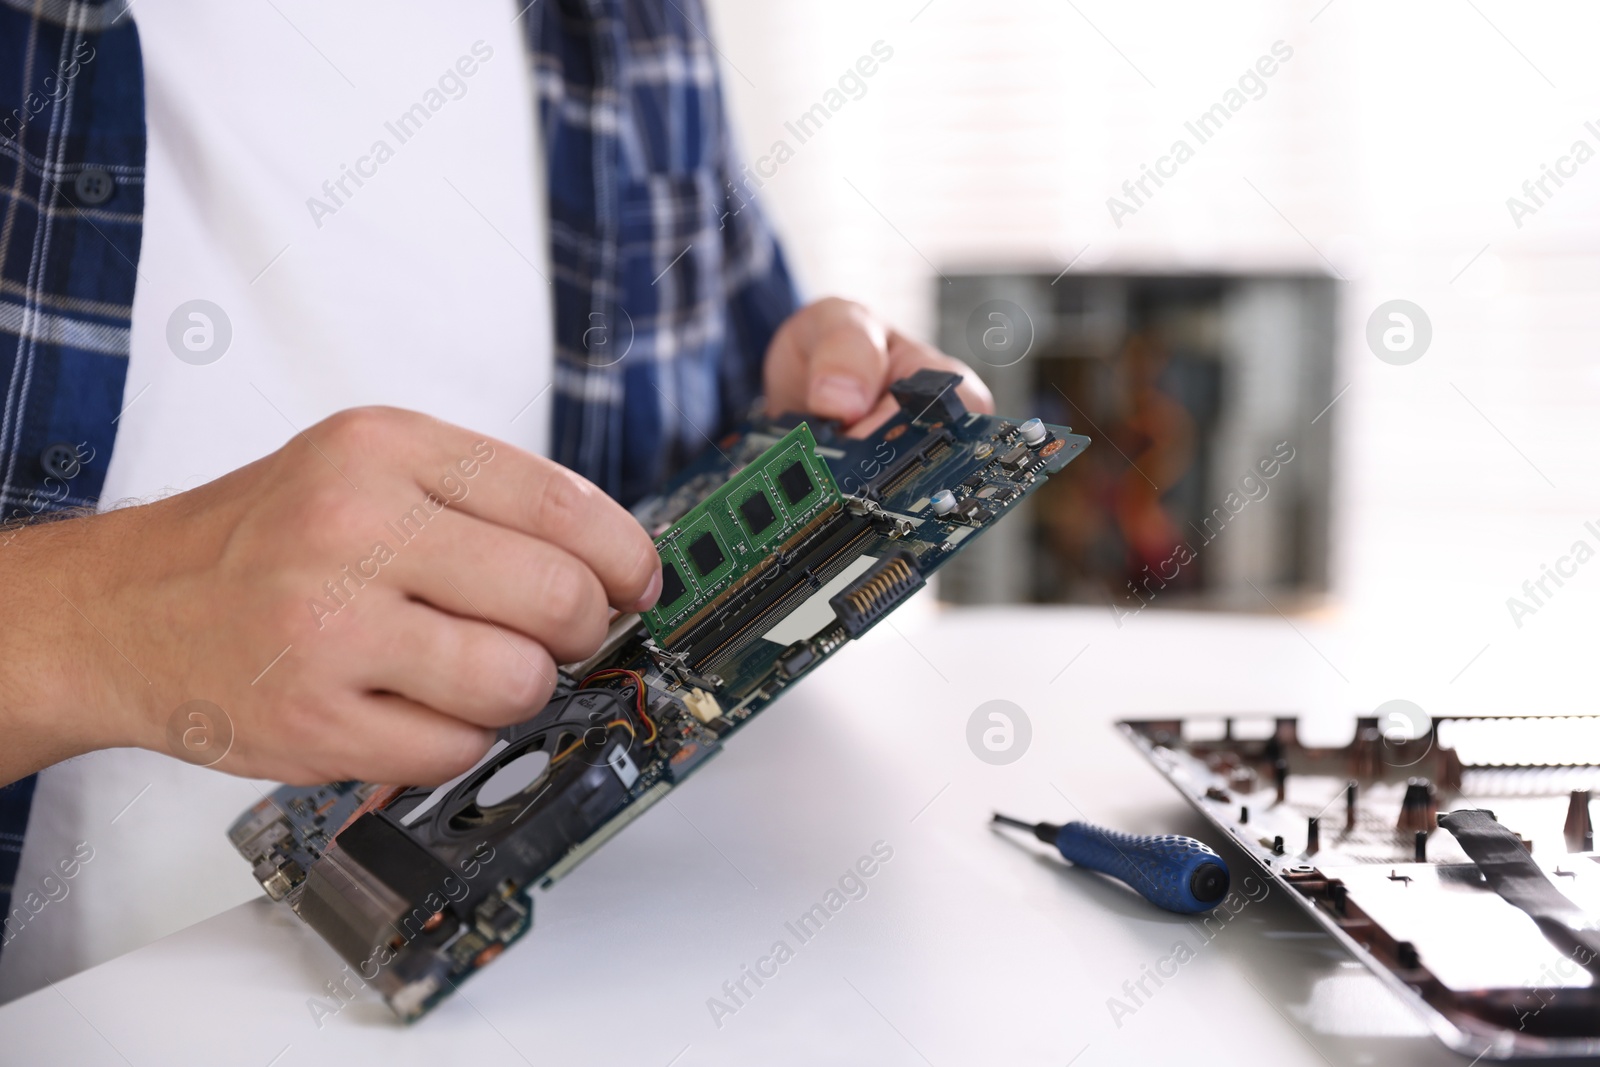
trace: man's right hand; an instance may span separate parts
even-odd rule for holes
[[[0,752],[0,783],[93,748],[135,746],[166,752],[168,720],[180,705],[199,698],[221,706],[233,724],[233,744],[218,769],[299,784],[346,779],[432,785],[460,773],[482,756],[498,727],[524,719],[549,699],[559,663],[583,659],[600,646],[612,608],[631,612],[653,605],[661,586],[659,561],[649,536],[626,511],[589,482],[554,463],[420,414],[382,407],[343,411],[297,436],[278,451],[207,485],[146,505],[21,528],[0,549],[0,588],[7,590],[8,622],[0,636],[0,725],[9,735]]]

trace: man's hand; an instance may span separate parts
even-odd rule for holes
[[[218,769],[299,784],[351,778],[431,785],[463,771],[485,753],[496,727],[522,720],[549,699],[559,663],[585,658],[600,646],[613,607],[628,612],[652,605],[661,586],[659,561],[649,536],[627,512],[592,484],[551,462],[416,413],[369,407],[342,412],[300,434],[277,452],[205,486],[151,504],[23,528],[0,552],[0,588],[7,589],[8,623],[0,633],[0,783],[93,748],[129,746],[168,751],[167,723],[178,706],[199,698],[222,707],[233,725],[233,743]]]
[[[964,363],[887,327],[860,305],[837,298],[826,298],[802,308],[781,325],[766,354],[764,371],[767,411],[774,415],[794,410],[841,421],[850,436],[865,436],[892,417],[898,406],[887,390],[890,383],[926,367],[964,375],[956,391],[970,410],[993,413],[993,399],[987,387]]]

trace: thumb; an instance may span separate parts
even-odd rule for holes
[[[775,340],[767,369],[769,410],[798,409],[850,425],[869,413],[884,389],[889,366],[887,329],[858,304],[832,297],[809,306],[793,316]]]

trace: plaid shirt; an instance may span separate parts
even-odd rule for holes
[[[553,457],[629,503],[645,494],[742,416],[758,393],[765,350],[779,323],[797,308],[797,298],[778,247],[740,180],[700,0],[539,0],[527,15],[548,173],[556,338]]]
[[[536,0],[522,15],[532,55],[547,176],[555,318],[552,456],[627,503],[646,493],[742,416],[759,392],[764,351],[777,327],[797,306],[796,294],[775,239],[741,183],[700,0]],[[104,481],[123,397],[143,208],[145,137],[141,53],[127,0],[0,0],[0,244],[0,520],[96,504]],[[34,782],[30,779],[0,790],[0,917],[6,917]]]

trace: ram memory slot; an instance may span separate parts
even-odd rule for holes
[[[863,554],[873,529],[869,520],[843,512],[814,534],[805,545],[763,571],[759,580],[723,604],[716,613],[683,635],[677,647],[684,650],[695,669],[715,671],[730,657],[766,632]]]
[[[655,541],[663,566],[663,587],[657,606],[642,616],[651,636],[662,646],[672,647],[688,629],[695,627],[780,554],[791,550],[842,509],[842,497],[825,460],[817,454],[815,440],[803,422],[670,527]]]
[[[776,550],[760,565],[748,571],[670,632],[661,645],[678,650],[707,622],[715,622],[740,603],[746,590],[753,585],[766,585],[779,561],[787,559],[813,541],[819,531],[827,527],[844,514],[842,507],[835,506],[816,518]]]

